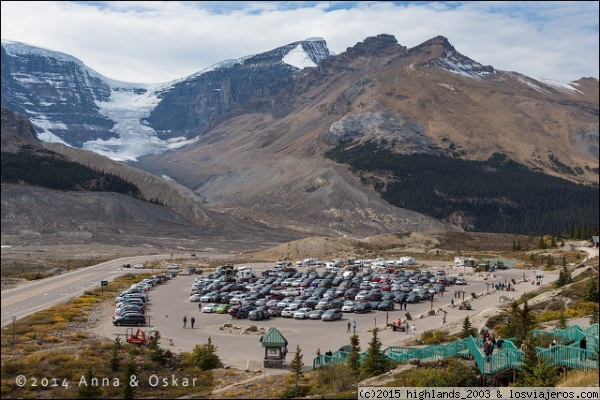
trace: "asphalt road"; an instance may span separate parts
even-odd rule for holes
[[[110,281],[123,274],[134,272],[146,272],[150,270],[122,269],[121,266],[128,263],[132,265],[152,261],[173,259],[192,258],[191,254],[166,254],[162,255],[139,256],[122,258],[105,262],[92,266],[47,278],[29,282],[16,288],[1,291],[1,327],[12,323],[13,317],[18,319],[77,297],[81,295],[87,290],[101,288],[101,281]],[[198,253],[198,257],[206,254]]]

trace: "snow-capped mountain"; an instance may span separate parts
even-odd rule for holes
[[[325,40],[318,38],[312,38],[304,41],[292,43],[262,54],[243,57],[216,64],[188,77],[161,84],[138,84],[112,80],[87,67],[83,62],[67,54],[12,41],[2,40],[2,96],[1,105],[29,118],[41,139],[48,142],[59,142],[93,151],[116,160],[135,160],[142,155],[158,153],[181,146],[205,131],[207,124],[237,105],[245,103],[259,91],[280,79],[291,77],[293,73],[306,67],[315,66],[330,55]],[[250,74],[253,78],[250,84],[243,82]]]

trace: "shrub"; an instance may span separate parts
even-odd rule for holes
[[[280,395],[279,393],[279,397],[283,399],[298,398],[304,397],[308,394],[310,390],[310,386],[301,385],[297,385],[299,386],[295,386],[285,389]]]
[[[438,344],[449,341],[449,332],[445,330],[430,330],[422,333],[419,341],[423,344]]]
[[[221,364],[220,359],[216,353],[216,349],[209,336],[207,343],[202,345],[196,345],[193,350],[192,357],[196,366],[205,371],[219,367]]]
[[[455,387],[473,387],[477,386],[477,381],[478,371],[476,367],[472,368],[468,366],[460,360],[455,358],[447,358],[438,362],[430,363],[423,363],[420,367],[402,371],[393,376],[397,381],[387,385],[390,386],[427,387],[441,387],[448,386],[450,381]]]

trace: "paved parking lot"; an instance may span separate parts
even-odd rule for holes
[[[297,320],[279,317],[270,320],[252,321],[248,319],[234,320],[228,315],[201,313],[197,304],[187,301],[195,275],[185,276],[180,275],[164,284],[158,285],[148,292],[150,301],[147,314],[150,318],[150,325],[160,331],[162,338],[161,345],[174,351],[191,351],[196,344],[205,344],[209,336],[218,349],[219,356],[225,364],[235,368],[256,370],[261,369],[264,350],[259,342],[260,334],[233,334],[218,330],[222,325],[228,323],[245,327],[253,325],[259,328],[264,327],[267,331],[272,325],[280,330],[288,342],[288,351],[292,353],[298,344],[305,356],[304,361],[307,367],[312,365],[312,359],[319,348],[322,354],[329,349],[334,351],[349,343],[351,333],[347,332],[347,321],[356,321],[362,349],[366,349],[373,334],[367,330],[377,325],[381,330],[379,336],[384,348],[396,344],[408,337],[417,337],[425,330],[442,327],[442,316],[433,316],[414,321],[417,331],[406,333],[383,330],[386,320],[386,312],[373,312],[366,314],[345,314],[341,320],[330,322],[315,320]],[[482,278],[466,277],[469,284],[465,286],[449,286],[444,296],[436,296],[433,305],[434,310],[442,307],[449,312],[446,317],[448,323],[464,319],[465,315],[473,316],[484,309],[493,305],[499,305],[499,297],[507,292],[499,291],[492,295],[484,297],[473,302],[473,311],[465,311],[447,308],[453,297],[454,289],[462,289],[468,292],[485,292],[489,282],[499,283],[509,279],[522,280],[523,270],[496,271],[496,277],[485,282]],[[399,311],[397,303],[395,310],[389,312],[389,322],[400,318],[404,321],[406,312],[415,317],[430,310],[432,304],[428,301],[415,304],[408,304],[406,311]],[[115,333],[125,333],[126,327],[114,327],[111,322],[112,315],[107,315],[105,321],[98,329],[99,333],[113,339]],[[510,292],[517,298],[525,292],[537,288],[526,283],[516,285],[516,292]],[[543,284],[549,284],[559,272],[553,272]],[[196,319],[194,329],[189,326],[192,315]],[[187,328],[183,329],[183,316],[188,318]],[[454,268],[449,275],[457,275],[461,270]],[[533,271],[526,271],[528,280],[533,277]],[[169,342],[166,338],[173,339],[173,346],[169,346]],[[287,357],[289,362],[293,353]],[[259,274],[261,268],[256,268]]]

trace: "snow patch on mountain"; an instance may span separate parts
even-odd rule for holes
[[[551,86],[559,90],[565,90],[573,92],[583,93],[575,86],[579,85],[575,82],[570,82],[557,80],[545,79],[539,79],[539,81],[549,86]]]
[[[487,75],[492,75],[498,72],[492,68],[487,68],[477,62],[452,51],[446,51],[446,57],[440,60],[435,64],[451,72],[467,77],[476,78],[480,78]]]
[[[302,44],[298,44],[298,45],[284,56],[282,60],[285,63],[297,68],[301,70],[307,67],[315,67],[316,65],[311,59],[309,54],[303,49]]]
[[[92,77],[100,79],[109,85],[113,86],[131,88],[139,86],[141,84],[132,83],[110,79],[102,75],[96,71],[88,67],[80,60],[73,56],[61,52],[26,44],[26,43],[10,41],[2,38],[1,42],[2,46],[8,55],[17,56],[26,56],[30,54],[75,64],[87,72]]]

